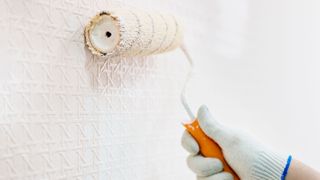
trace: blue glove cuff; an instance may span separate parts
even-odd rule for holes
[[[290,166],[292,160],[292,156],[290,154],[287,160],[287,162],[281,177],[281,180],[285,180],[286,177]]]

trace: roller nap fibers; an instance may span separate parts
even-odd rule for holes
[[[113,57],[123,57],[146,56],[166,52],[174,49],[180,46],[182,42],[182,29],[175,17],[171,15],[156,13],[151,13],[134,9],[128,9],[124,8],[122,9],[118,9],[101,12],[94,17],[85,28],[85,40],[88,47],[93,54],[112,58]]]

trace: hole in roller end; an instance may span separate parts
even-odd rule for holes
[[[107,38],[111,37],[112,33],[108,31],[104,34],[106,34],[106,37],[109,37]]]

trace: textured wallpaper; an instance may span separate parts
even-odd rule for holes
[[[180,146],[180,137],[183,129],[179,121],[186,117],[179,102],[179,94],[186,74],[187,64],[182,54],[179,50],[162,55],[145,58],[127,59],[115,59],[106,62],[103,58],[95,58],[85,49],[83,41],[83,29],[88,20],[100,10],[110,6],[111,1],[91,0],[52,1],[32,0],[28,1],[14,0],[0,0],[0,64],[1,68],[0,89],[0,180],[35,179],[39,180],[52,179],[101,179],[122,180],[193,179],[194,177],[187,168],[185,162],[186,153]],[[127,2],[115,2],[122,5]]]

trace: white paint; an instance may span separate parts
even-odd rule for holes
[[[0,42],[1,64],[11,69],[11,74],[0,80],[0,179],[108,179],[194,179],[194,175],[188,170],[185,164],[186,154],[180,146],[180,136],[183,129],[180,124],[180,120],[187,117],[179,101],[179,95],[186,72],[187,65],[185,57],[178,51],[146,59],[131,59],[120,61],[115,60],[108,63],[99,79],[89,80],[101,62],[97,60],[92,64],[87,64],[92,58],[83,45],[83,29],[88,20],[99,11],[108,7],[111,1],[54,1],[46,2],[38,0],[30,1],[0,0]],[[192,82],[188,93],[194,109],[202,103],[208,104],[219,119],[226,123],[249,131],[276,149],[289,152],[313,166],[319,169],[319,121],[319,54],[317,49],[319,40],[318,1],[303,2],[296,0],[273,0],[269,1],[255,0],[230,1],[216,0],[197,1],[141,0],[125,0],[116,4],[129,3],[139,7],[174,13],[181,17],[185,25],[186,42],[195,61],[198,73]]]
[[[0,5],[0,28],[1,69],[7,69],[3,73],[8,74],[0,80],[0,180],[15,179],[111,179],[117,180],[136,179],[186,179],[193,177],[192,173],[188,171],[185,162],[186,154],[180,146],[180,138],[183,128],[179,120],[183,118],[182,113],[178,109],[181,105],[179,101],[179,95],[186,72],[187,64],[183,61],[184,55],[178,51],[155,57],[136,59],[114,59],[103,63],[104,59],[94,58],[85,47],[83,33],[84,27],[93,16],[101,10],[108,8],[108,1],[50,1],[46,2],[39,0],[25,2],[21,1],[1,0]]]

